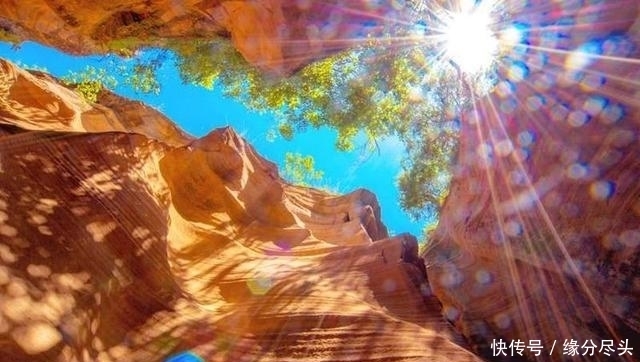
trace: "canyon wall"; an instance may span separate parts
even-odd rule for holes
[[[514,20],[521,30],[520,43],[500,65],[499,83],[491,95],[478,100],[473,111],[465,116],[453,182],[431,245],[425,257],[429,276],[436,295],[442,301],[444,313],[483,355],[495,358],[495,342],[506,341],[506,356],[514,355],[509,343],[519,340],[528,345],[530,340],[539,340],[545,351],[536,360],[568,358],[563,343],[573,340],[581,347],[590,340],[597,346],[596,353],[580,348],[574,360],[632,360],[636,356],[620,355],[619,344],[625,340],[637,351],[640,338],[640,277],[638,267],[640,260],[640,104],[639,91],[640,25],[637,1],[613,1],[587,5],[572,1],[551,6],[545,2],[534,2],[520,10]],[[603,340],[612,340],[614,352],[599,352]],[[528,348],[523,356],[535,357]],[[549,356],[555,340],[555,351]]]
[[[96,104],[87,104],[80,96],[46,74],[25,72],[7,61],[0,61],[3,90],[0,99],[0,336],[3,358],[13,361],[160,361],[173,354],[187,352],[209,361],[356,360],[360,361],[477,360],[454,330],[442,317],[439,302],[432,294],[414,236],[406,235],[390,237],[380,219],[380,211],[375,196],[363,189],[341,196],[288,184],[279,177],[276,165],[264,159],[230,128],[219,129],[198,140],[183,134],[156,110],[102,91]]]
[[[3,2],[0,13],[0,36],[13,41],[31,40],[55,47],[70,54],[90,54],[127,51],[143,46],[163,46],[170,40],[210,39],[219,36],[229,37],[238,51],[251,63],[265,72],[277,75],[289,74],[314,60],[366,41],[366,35],[380,31],[384,26],[402,21],[405,7],[399,3],[378,3],[364,0],[350,1],[267,0],[243,1],[197,0],[178,1],[168,0],[151,1],[131,0],[117,0],[97,3],[89,0],[34,0],[27,2],[12,0]]]
[[[562,360],[566,340],[597,345],[595,356],[574,356],[584,360],[633,359],[618,355],[619,342],[640,340],[638,256],[640,241],[639,67],[640,25],[636,0],[613,1],[506,1],[517,39],[514,47],[499,63],[499,79],[494,93],[477,101],[473,111],[463,117],[460,146],[452,186],[425,258],[429,283],[422,277],[411,237],[387,238],[373,196],[365,192],[340,197],[290,186],[280,180],[273,165],[264,160],[230,130],[219,130],[198,141],[183,134],[156,112],[105,93],[97,105],[89,105],[43,73],[29,74],[2,63],[2,158],[3,196],[1,220],[3,301],[2,342],[17,359],[91,358],[145,360],[190,348],[212,360],[233,360],[242,354],[267,359],[413,358],[474,359],[456,344],[455,333],[436,316],[440,311],[466,338],[477,354],[496,360],[495,341],[506,342],[505,361],[513,358],[510,342],[539,340],[543,350],[537,359]],[[374,31],[386,14],[395,17],[397,9],[368,2],[258,1],[142,2],[118,0],[97,6],[80,0],[60,2],[32,1],[28,8],[15,0],[0,8],[0,27],[20,39],[32,39],[75,54],[103,52],[125,44],[152,44],[163,39],[229,36],[245,58],[268,73],[287,74],[312,60],[353,44],[344,39]],[[611,356],[598,352],[604,339],[613,341]],[[40,310],[30,319],[13,311]],[[523,358],[535,358],[530,349],[524,349]]]

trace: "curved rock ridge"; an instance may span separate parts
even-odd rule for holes
[[[176,1],[170,0],[148,1],[118,0],[97,3],[89,0],[34,0],[30,1],[5,1],[0,9],[0,30],[22,40],[31,40],[55,47],[72,54],[85,54],[102,53],[146,45],[160,45],[167,40],[184,39],[209,39],[220,35],[229,36],[237,50],[251,63],[264,71],[278,75],[289,74],[314,60],[366,40],[366,35],[379,30],[387,23],[399,23],[406,12],[405,5],[400,2],[389,3],[354,0],[309,1],[305,0],[255,0],[244,1],[198,0]]]
[[[103,132],[112,131],[140,133],[152,139],[159,139],[169,145],[183,145],[193,139],[162,114],[152,108],[135,101],[123,102],[121,98],[106,90],[100,91],[97,103],[89,103],[55,78],[38,71],[27,71],[4,59],[0,59],[0,123],[15,126],[25,130],[69,132]]]
[[[48,75],[27,72],[1,61],[5,88],[0,98],[0,336],[3,360],[19,361],[161,361],[174,354],[189,352],[207,361],[359,361],[478,360],[442,316],[439,302],[432,294],[414,236],[388,237],[375,196],[364,189],[341,196],[288,184],[279,177],[276,165],[264,159],[230,128],[216,130],[201,139],[188,139],[157,112],[111,94],[103,95],[97,105],[90,105]],[[86,123],[86,113],[96,116]]]
[[[497,89],[489,96],[480,100],[463,124],[456,173],[431,246],[425,256],[429,278],[435,294],[442,301],[444,313],[483,355],[493,359],[497,350],[490,345],[502,338],[507,347],[505,360],[515,355],[509,347],[512,341],[540,340],[545,352],[535,360],[562,360],[569,357],[563,343],[573,340],[580,346],[574,360],[634,360],[640,347],[640,276],[639,272],[640,252],[640,101],[638,90],[640,49],[639,4],[635,1],[570,3],[549,7],[547,2],[530,2],[513,21],[526,29],[522,41],[525,50],[502,61]],[[613,340],[615,352],[608,356],[600,349],[604,340]],[[619,343],[626,340],[634,353],[620,356]],[[592,340],[598,348],[593,356],[580,347]],[[564,27],[559,24],[579,24],[585,16],[593,26]],[[533,359],[534,355],[527,349],[523,356]],[[555,352],[549,356],[555,340]],[[548,48],[562,49],[549,53]]]

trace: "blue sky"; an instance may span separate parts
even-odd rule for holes
[[[316,168],[324,172],[323,183],[330,189],[345,193],[358,188],[365,188],[377,194],[382,210],[382,218],[391,233],[410,232],[419,237],[426,222],[418,223],[412,222],[399,206],[399,195],[395,182],[400,169],[400,162],[403,152],[402,146],[394,138],[379,141],[379,152],[363,152],[364,147],[357,147],[356,151],[346,153],[337,151],[333,146],[337,135],[330,129],[310,130],[296,135],[291,142],[280,138],[270,142],[266,134],[277,125],[273,115],[257,113],[249,110],[239,102],[222,95],[220,89],[209,90],[196,86],[183,84],[171,61],[166,61],[159,70],[159,78],[162,88],[158,95],[135,93],[127,87],[119,85],[115,91],[127,97],[140,100],[164,113],[188,133],[200,137],[218,127],[231,126],[251,143],[265,157],[282,167],[285,152],[296,152],[305,155],[311,155],[315,158]],[[71,71],[80,71],[88,65],[104,67],[108,58],[104,56],[78,57],[67,55],[28,41],[15,49],[9,44],[0,42],[0,56],[25,66],[37,66],[56,76],[65,76]]]

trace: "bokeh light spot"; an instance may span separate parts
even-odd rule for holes
[[[534,134],[532,132],[528,131],[523,131],[518,134],[518,143],[523,147],[528,147],[534,142],[535,138]]]
[[[572,179],[581,179],[587,176],[588,171],[586,166],[580,163],[572,163],[567,169],[567,176]]]
[[[494,322],[497,327],[501,329],[508,329],[511,325],[512,321],[509,315],[505,313],[498,313],[493,319]]]
[[[512,82],[516,83],[521,81],[525,79],[529,76],[530,71],[528,66],[524,62],[517,61],[510,65],[507,71],[506,77]]]
[[[580,85],[583,90],[590,91],[596,90],[605,84],[606,80],[604,76],[597,74],[585,74],[581,81],[580,80]]]
[[[451,321],[455,321],[460,315],[460,311],[456,308],[452,306],[445,306],[443,309],[443,314],[447,320]]]
[[[596,116],[606,107],[607,103],[607,99],[601,96],[592,96],[587,99],[584,104],[583,108],[585,112],[592,116]]]
[[[514,85],[510,82],[505,80],[498,83],[496,87],[496,92],[501,98],[505,98],[513,94],[515,90],[515,89]]]
[[[500,40],[500,44],[506,46],[514,46],[518,44],[522,43],[526,40],[528,26],[524,24],[520,23],[515,23],[500,32],[499,38]]]
[[[523,229],[520,223],[516,221],[512,220],[505,222],[504,229],[505,233],[509,236],[514,237],[522,235],[523,231]]]
[[[529,158],[531,154],[530,151],[530,150],[523,148],[519,148],[514,151],[515,160],[516,160],[519,162],[523,162]]]
[[[553,78],[548,74],[540,74],[534,82],[534,86],[537,91],[544,92],[548,91],[552,86],[554,82]]]
[[[545,98],[539,95],[535,95],[528,98],[527,97],[526,103],[528,110],[533,111],[535,111],[539,109],[545,104]]]
[[[593,183],[592,183],[589,190],[590,194],[594,199],[599,200],[605,200],[611,197],[615,190],[615,183],[608,181],[598,181]]]
[[[440,282],[443,286],[451,288],[459,286],[462,282],[464,278],[461,272],[456,269],[452,267],[447,270],[440,278]]]
[[[623,107],[618,104],[610,104],[605,107],[601,119],[602,123],[607,124],[613,124],[619,121],[624,117],[625,113]]]
[[[550,112],[551,118],[553,121],[558,122],[562,121],[567,118],[568,114],[569,114],[569,110],[567,106],[562,104],[557,104],[552,107]]]
[[[567,122],[573,127],[580,127],[587,123],[588,122],[590,118],[588,114],[580,110],[577,110],[570,113],[567,119]]]
[[[500,109],[503,113],[508,114],[512,113],[517,107],[517,102],[513,99],[510,98],[505,100],[500,103]]]
[[[579,70],[583,69],[592,63],[594,59],[594,57],[601,53],[601,47],[599,43],[593,42],[589,42],[579,47],[570,54],[566,59],[565,64],[565,68],[571,70]]]
[[[526,177],[524,173],[519,170],[514,170],[509,173],[509,179],[512,185],[524,185],[526,181]]]
[[[475,279],[477,283],[485,285],[491,282],[492,278],[490,273],[487,271],[483,269],[479,269],[475,274]]]
[[[478,147],[477,152],[478,156],[482,158],[483,159],[488,160],[492,159],[493,155],[493,151],[491,146],[488,143],[484,143],[479,146]]]
[[[510,139],[503,139],[505,140],[498,141],[495,145],[495,150],[496,154],[500,157],[505,157],[509,155],[513,150],[514,149],[513,144]]]

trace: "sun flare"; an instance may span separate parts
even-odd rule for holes
[[[475,74],[487,69],[494,62],[498,47],[498,42],[490,26],[492,21],[490,12],[483,8],[473,8],[475,9],[465,10],[451,14],[445,23],[444,34],[444,47],[445,57],[458,65],[463,72],[470,74]]]

